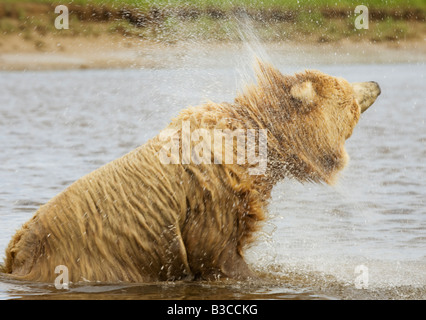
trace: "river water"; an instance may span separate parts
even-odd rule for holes
[[[89,283],[71,285],[70,290],[56,290],[54,285],[15,281],[0,276],[0,299],[31,298],[195,299],[426,299],[426,132],[424,103],[426,99],[425,63],[395,64],[320,64],[299,66],[281,63],[276,64],[285,73],[300,71],[308,66],[336,76],[342,76],[351,81],[378,81],[383,92],[374,105],[362,117],[352,136],[346,144],[351,160],[336,186],[302,184],[289,180],[280,183],[274,190],[267,220],[254,245],[247,250],[246,259],[259,276],[258,280],[249,281],[191,282],[109,285]],[[245,68],[236,63],[215,66],[198,64],[157,69],[0,72],[0,260],[4,260],[4,250],[15,231],[34,214],[38,207],[60,192],[73,181],[142,144],[155,135],[184,107],[199,104],[208,99],[219,102],[232,100],[244,80]]]

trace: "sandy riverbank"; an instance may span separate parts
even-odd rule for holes
[[[70,69],[103,68],[144,68],[181,67],[199,64],[215,66],[226,65],[231,62],[225,58],[231,54],[239,54],[244,48],[244,42],[215,42],[187,41],[170,44],[166,43],[142,40],[135,38],[127,38],[123,36],[106,34],[93,37],[61,37],[52,35],[29,41],[20,34],[5,35],[1,40],[0,51],[0,70],[47,70]],[[379,63],[426,62],[426,41],[388,42],[375,43],[347,41],[328,43],[298,43],[297,41],[267,42],[261,44],[270,57],[277,62],[283,59],[299,65],[307,60],[314,64],[353,63]]]
[[[192,66],[201,64],[209,66],[231,65],[230,55],[239,56],[250,38],[257,39],[273,61],[298,64],[351,63],[377,63],[426,62],[426,27],[423,7],[372,7],[370,11],[370,26],[368,30],[358,30],[353,27],[353,14],[350,8],[321,6],[312,11],[306,8],[274,7],[266,2],[264,7],[254,8],[240,8],[204,7],[172,5],[167,8],[133,9],[123,4],[115,8],[100,5],[79,5],[69,4],[70,16],[70,26],[68,30],[57,30],[54,25],[55,16],[54,9],[55,5],[47,0],[28,2],[24,0],[0,3],[0,70],[39,70],[105,68],[151,68]],[[249,18],[248,24],[242,17]]]

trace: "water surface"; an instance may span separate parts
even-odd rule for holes
[[[346,144],[351,160],[336,187],[300,183],[288,180],[279,184],[274,190],[268,219],[258,236],[258,240],[247,252],[247,260],[259,275],[259,279],[245,282],[229,281],[196,283],[192,282],[142,284],[103,284],[85,283],[72,285],[70,290],[56,290],[53,285],[16,281],[0,276],[0,299],[66,298],[158,299],[426,299],[426,172],[425,81],[426,67],[422,64],[310,65],[334,76],[342,76],[351,81],[378,81],[383,92],[377,101],[362,117],[352,136]],[[1,72],[0,78],[0,260],[4,260],[4,250],[15,231],[34,214],[38,207],[60,192],[75,180],[140,145],[158,133],[183,108],[209,99],[219,102],[232,100],[241,84],[241,68],[228,66],[206,67],[196,65],[183,68],[128,70],[93,70],[26,72]],[[300,67],[292,65],[277,65],[284,72],[301,71]]]

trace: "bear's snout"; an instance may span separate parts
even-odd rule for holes
[[[361,113],[367,110],[375,101],[377,97],[381,94],[381,90],[379,84],[373,80],[368,82],[352,83],[352,87],[354,91],[355,98],[361,109]]]

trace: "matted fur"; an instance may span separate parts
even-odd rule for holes
[[[248,175],[249,164],[161,164],[158,154],[165,142],[156,137],[130,153],[81,178],[38,210],[33,217],[14,236],[7,247],[4,271],[20,279],[53,282],[56,276],[55,267],[62,264],[68,267],[70,281],[139,282],[166,280],[226,277],[245,278],[253,275],[243,259],[243,250],[253,239],[253,235],[265,217],[265,212],[273,185],[285,177],[292,177],[299,180],[332,183],[337,173],[348,162],[343,142],[350,136],[361,111],[346,80],[325,75],[317,71],[309,71],[286,77],[270,65],[258,62],[257,83],[247,87],[235,100],[233,104],[209,102],[201,106],[184,109],[167,127],[181,131],[183,121],[189,121],[192,129],[268,129],[268,158],[266,172],[262,175]]]

